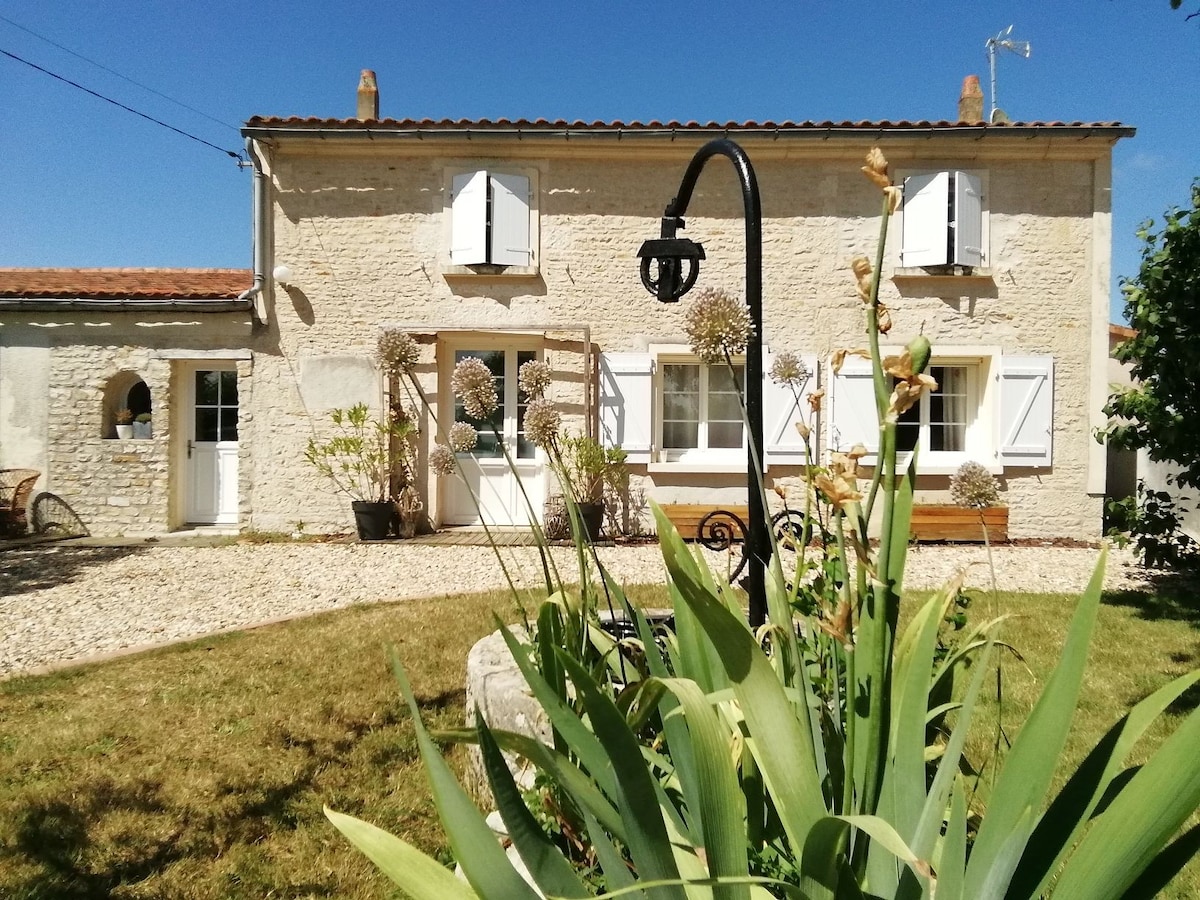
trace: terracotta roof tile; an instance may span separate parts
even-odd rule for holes
[[[175,300],[234,300],[251,286],[253,275],[249,269],[145,268],[0,268],[0,298]]]
[[[368,129],[450,131],[467,129],[540,130],[651,131],[668,129],[688,131],[739,130],[823,131],[830,129],[844,129],[870,131],[882,129],[901,130],[953,129],[967,127],[985,128],[990,131],[1037,128],[1128,128],[1120,122],[1042,121],[988,124],[942,120],[820,121],[709,122],[649,121],[601,121],[529,119],[395,119],[391,118],[362,120],[353,118],[285,117],[254,116],[245,123],[247,128],[295,127],[337,129],[351,131]]]

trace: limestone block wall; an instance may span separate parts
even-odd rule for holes
[[[656,343],[683,343],[684,303],[661,306],[640,286],[634,252],[644,239],[658,235],[659,217],[697,143],[589,146],[531,140],[496,142],[483,139],[418,147],[393,140],[385,146],[281,144],[270,153],[274,203],[273,260],[291,267],[295,284],[273,298],[271,351],[255,361],[256,413],[270,444],[271,469],[257,471],[255,521],[278,522],[306,511],[329,525],[345,515],[299,460],[297,451],[325,412],[305,406],[297,381],[301,360],[317,356],[367,358],[381,323],[406,323],[430,336],[464,329],[541,334],[584,327],[598,351],[638,351]],[[1008,355],[1047,355],[1055,357],[1054,464],[1048,469],[1006,469],[1000,479],[1014,537],[1098,537],[1102,497],[1091,489],[1094,374],[1093,332],[1107,308],[1107,226],[1108,146],[1028,141],[1024,146],[941,140],[934,156],[927,143],[899,139],[882,147],[895,168],[963,167],[988,172],[989,272],[981,278],[896,278],[895,246],[885,267],[882,295],[895,323],[888,342],[900,346],[922,330],[935,345],[996,346]],[[827,358],[834,349],[865,344],[863,312],[848,265],[852,256],[873,253],[879,226],[879,193],[858,173],[868,142],[829,142],[819,147],[745,144],[757,170],[763,209],[764,342]],[[536,276],[514,278],[448,272],[445,172],[464,165],[517,166],[536,172],[539,233]],[[741,197],[733,174],[716,160],[697,185],[683,234],[703,242],[708,256],[700,283],[742,293],[745,255]],[[635,471],[650,496],[677,502],[733,502],[743,489],[737,477]],[[918,484],[921,500],[946,500],[947,478],[930,475]],[[828,421],[821,423],[821,451],[829,449]]]
[[[19,380],[6,378],[0,368],[0,409],[42,409],[40,417],[28,417],[20,445],[0,459],[4,466],[30,465],[45,472],[37,487],[63,498],[92,534],[100,536],[162,534],[182,524],[181,486],[183,451],[180,433],[180,384],[176,375],[177,361],[215,353],[244,354],[251,328],[244,314],[188,315],[60,312],[0,316],[0,357],[21,359],[38,352],[40,361]],[[152,406],[152,438],[118,440],[113,415],[125,388],[139,378],[148,387]],[[244,416],[253,421],[248,359],[242,363]],[[243,515],[251,502],[251,492],[242,487]],[[253,451],[243,443],[244,454]]]

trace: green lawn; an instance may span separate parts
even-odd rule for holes
[[[374,898],[395,896],[383,878],[333,831],[320,812],[323,804],[371,820],[434,853],[445,854],[413,739],[388,673],[383,644],[398,646],[431,727],[452,727],[463,721],[464,660],[471,643],[492,629],[491,611],[513,618],[512,600],[502,592],[484,595],[361,607],[37,677],[0,681],[0,896],[15,900],[93,898]],[[1186,593],[1115,597],[1101,610],[1088,686],[1070,753],[1081,754],[1124,708],[1176,674],[1200,665],[1200,605]],[[1021,650],[1036,678],[1053,663],[1073,605],[1069,597],[1007,594],[1000,605],[1018,617],[1005,636]],[[1035,679],[1011,661],[1006,663],[1007,723],[1020,722]],[[1200,876],[1194,864],[1174,897],[1200,897]]]

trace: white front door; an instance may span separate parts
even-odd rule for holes
[[[237,373],[235,369],[203,369],[192,372],[189,385],[191,413],[188,429],[187,521],[198,524],[235,524],[237,520],[238,495],[237,482],[238,456],[238,406]]]
[[[487,422],[470,419],[459,402],[454,403],[454,421],[464,421],[474,426],[478,434],[478,442],[473,452],[458,455],[466,480],[456,475],[447,479],[446,524],[471,525],[483,523],[500,526],[529,526],[531,505],[536,519],[541,521],[545,490],[540,454],[524,433],[524,415],[528,399],[519,388],[517,374],[520,365],[538,357],[536,350],[502,349],[461,349],[454,352],[454,363],[471,356],[481,358],[494,375],[499,405]],[[511,467],[504,454],[505,448],[512,461]],[[472,499],[472,493],[478,502],[478,510]],[[520,490],[523,485],[528,503]]]

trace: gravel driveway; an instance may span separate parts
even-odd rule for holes
[[[237,544],[222,546],[84,546],[66,543],[0,549],[0,677],[26,671],[354,604],[444,595],[503,586],[502,574],[490,548],[393,543],[372,545],[327,543]],[[999,588],[1051,592],[1078,592],[1086,584],[1100,551],[1090,549],[1006,546],[994,548]],[[983,547],[923,547],[910,553],[906,583],[909,587],[935,587],[963,565],[987,560]],[[631,583],[661,579],[661,555],[656,544],[600,549],[600,556],[618,579]],[[1145,587],[1146,579],[1127,551],[1113,551],[1105,580],[1108,588]],[[540,568],[533,548],[502,548],[511,568],[527,584],[537,584]],[[568,547],[555,549],[563,574],[573,571],[574,555]],[[986,565],[970,569],[968,583],[984,587],[988,580]]]

